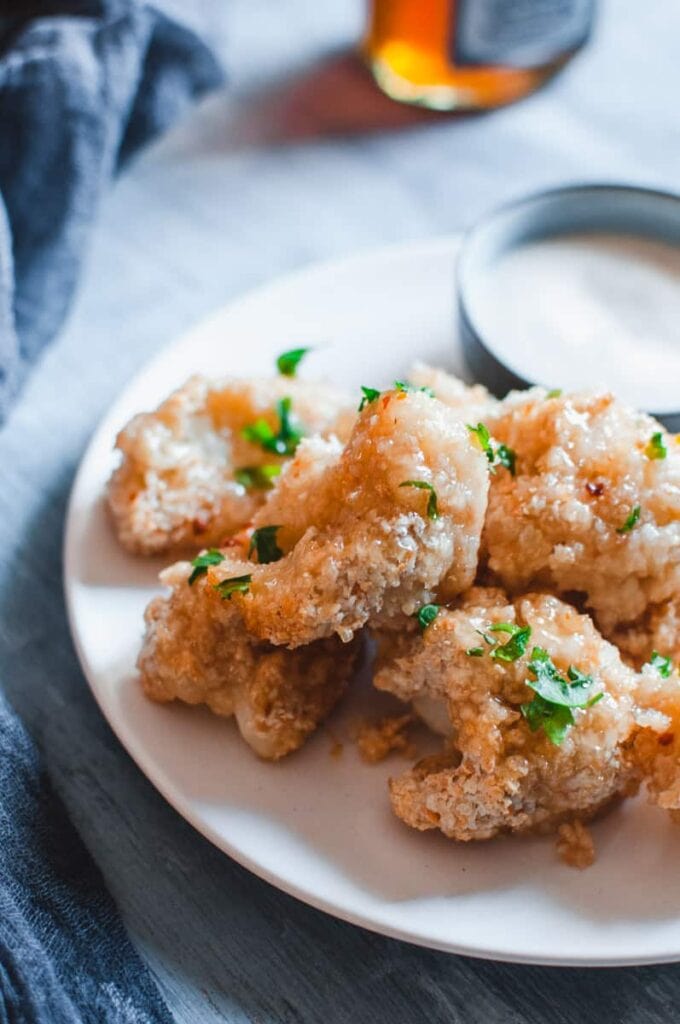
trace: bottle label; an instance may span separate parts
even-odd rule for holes
[[[594,0],[454,0],[454,33],[452,41],[451,56],[456,65],[502,65],[520,68],[530,68],[545,65],[562,54],[578,47],[587,39],[593,19]]]

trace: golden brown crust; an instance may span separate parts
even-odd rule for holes
[[[558,827],[557,834],[556,850],[561,860],[569,866],[582,870],[592,865],[595,859],[595,848],[591,833],[582,822],[577,819],[571,822],[566,822]]]
[[[680,590],[680,447],[675,436],[666,434],[667,458],[650,460],[646,450],[652,434],[663,430],[653,418],[633,411],[609,394],[575,395],[547,398],[544,389],[510,395],[488,422],[495,438],[516,451],[516,476],[499,469],[492,479],[483,543],[486,561],[502,584],[516,594],[533,588],[565,594],[580,591],[602,630],[609,634],[622,624],[636,621],[649,607],[674,597]],[[627,532],[621,532],[630,514],[639,507],[639,521]]]
[[[368,763],[378,763],[394,752],[399,752],[406,756],[413,756],[413,745],[409,739],[408,730],[415,720],[415,716],[409,712],[403,715],[386,717],[376,722],[363,722],[359,728],[356,740],[358,749],[362,759]]]
[[[671,658],[675,662],[680,662],[680,596],[676,596],[659,604],[650,604],[643,615],[634,622],[619,627],[611,631],[607,638],[617,646],[631,663],[638,668],[648,662],[654,651]]]
[[[160,596],[150,603],[145,616],[147,627],[145,641],[138,661],[143,689],[151,699],[163,702],[177,699],[190,704],[206,704],[216,715],[235,716],[242,736],[261,757],[276,759],[298,748],[335,705],[347,686],[358,656],[358,641],[345,645],[336,639],[326,639],[292,652],[275,648],[249,637],[235,602],[222,599],[214,587],[215,578],[208,573],[189,587],[190,564],[180,561],[161,574],[163,582],[172,588],[169,596]],[[245,575],[250,564],[228,558],[220,567],[223,577]]]
[[[680,822],[680,673],[675,667],[665,679],[654,666],[648,664],[643,667],[638,679],[637,699],[641,707],[665,717],[665,727],[654,731],[647,731],[636,737],[634,753],[637,762],[645,777],[647,794],[650,802],[669,812],[673,820]]]
[[[275,563],[255,567],[249,594],[237,597],[250,632],[272,643],[296,647],[335,633],[346,640],[367,623],[376,623],[411,614],[438,595],[453,596],[471,584],[475,574],[488,485],[487,462],[461,422],[442,403],[423,394],[392,391],[368,405],[359,416],[346,448],[328,459],[322,473],[314,473],[314,487],[308,487],[307,450],[291,463],[267,506],[258,515],[257,523],[277,523],[284,557]],[[437,498],[437,517],[428,515],[429,491],[402,484],[415,480],[432,486]]]
[[[663,727],[661,718],[646,716],[635,704],[637,677],[621,660],[617,651],[598,634],[590,619],[553,596],[533,594],[509,602],[497,589],[485,595],[476,587],[455,610],[443,610],[423,635],[415,634],[382,648],[374,684],[404,699],[438,701],[448,713],[453,749],[438,759],[428,759],[391,782],[391,802],[398,817],[417,829],[439,828],[447,836],[460,840],[486,839],[503,832],[550,831],[564,822],[589,819],[620,794],[630,794],[639,784],[640,770],[632,751],[634,740],[643,728]],[[604,698],[588,709],[574,711],[575,721],[560,746],[553,745],[541,729],[533,733],[519,708],[535,696],[526,684],[528,659],[533,645],[545,648],[562,674],[572,664],[595,678]],[[531,626],[532,634],[526,654],[514,662],[499,662],[488,656],[474,657],[465,653],[483,643],[477,630],[487,633],[498,622]]]
[[[197,375],[167,398],[154,412],[136,415],[120,432],[115,445],[122,452],[122,461],[109,480],[107,496],[118,538],[128,551],[145,555],[187,551],[219,544],[227,535],[249,522],[265,499],[267,490],[246,488],[233,475],[238,468],[284,463],[283,458],[243,439],[240,430],[261,418],[277,429],[276,401],[286,396],[292,397],[293,411],[308,434],[337,433],[345,439],[354,418],[353,405],[345,395],[322,385],[279,377],[266,380],[229,380],[215,383]]]

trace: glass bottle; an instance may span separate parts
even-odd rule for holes
[[[471,110],[498,107],[533,92],[565,64],[587,40],[593,20],[594,0],[370,0],[369,25],[362,49],[379,87],[393,99],[441,110]]]

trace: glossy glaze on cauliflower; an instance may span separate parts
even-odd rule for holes
[[[170,589],[170,594],[157,597],[149,605],[145,614],[146,634],[138,662],[143,690],[151,699],[161,702],[179,700],[189,704],[205,704],[218,715],[234,716],[244,740],[263,758],[276,759],[298,748],[334,707],[347,685],[357,660],[358,644],[343,644],[333,637],[293,651],[273,647],[248,635],[236,604],[221,593],[217,586],[225,578],[246,574],[251,566],[225,553],[225,560],[189,584],[192,568],[189,562],[178,562],[163,572],[160,581]]]
[[[456,840],[482,840],[501,833],[551,830],[566,822],[588,820],[616,797],[634,792],[642,776],[632,749],[641,731],[663,731],[667,721],[655,711],[643,711],[635,704],[637,674],[623,663],[616,649],[602,638],[589,618],[554,596],[532,594],[510,601],[501,590],[474,588],[454,611],[443,609],[424,633],[383,635],[375,685],[413,703],[433,725],[448,732],[448,746],[442,754],[425,760],[391,782],[392,807],[400,818],[415,829],[437,829]],[[537,649],[545,651],[562,678],[568,681],[570,668],[593,678],[583,694],[593,701],[590,706],[572,709],[573,721],[557,744],[529,710],[537,693],[528,686]],[[523,653],[505,661],[496,651],[513,638],[509,630],[496,631],[497,626],[530,628]]]
[[[343,394],[325,386],[281,377],[267,379],[212,381],[196,375],[152,412],[137,415],[120,431],[116,443],[123,459],[108,483],[108,501],[119,540],[130,552],[144,555],[186,551],[220,543],[223,538],[249,521],[262,503],[275,473],[287,457],[243,438],[242,430],[262,420],[275,432],[281,429],[281,416],[276,404],[285,398],[291,398],[291,419],[305,434],[336,433],[346,438],[354,418],[353,403]]]

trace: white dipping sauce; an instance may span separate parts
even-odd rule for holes
[[[577,234],[524,245],[503,255],[476,290],[473,313],[481,335],[503,362],[525,379],[567,390],[604,387],[643,410],[665,412],[680,410],[680,249],[666,243],[613,234]]]

